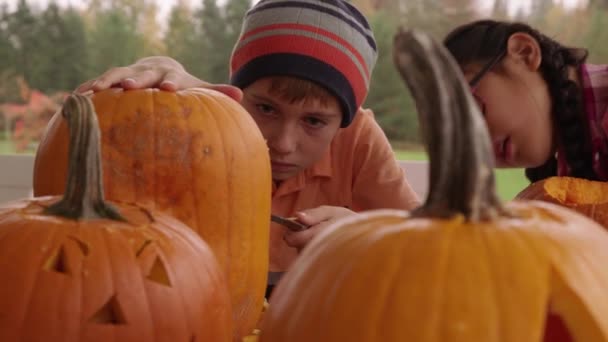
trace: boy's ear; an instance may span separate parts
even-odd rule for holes
[[[523,63],[529,70],[536,71],[540,67],[542,60],[542,51],[537,40],[528,33],[520,32],[516,32],[511,35],[507,41],[507,54],[514,59],[516,63]]]

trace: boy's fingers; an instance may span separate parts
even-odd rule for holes
[[[91,79],[79,85],[75,90],[76,93],[84,93],[88,91],[92,90],[92,86],[95,81],[96,81],[95,79]]]
[[[289,231],[284,234],[284,239],[289,246],[300,249],[304,247],[316,234],[316,229],[309,229],[298,232],[293,232]]]
[[[103,90],[122,83],[122,81],[128,78],[133,78],[137,74],[133,68],[129,67],[113,67],[95,79],[93,84],[91,86],[92,90],[97,91]]]
[[[296,213],[295,215],[298,220],[303,223],[310,226],[315,225],[329,218],[327,212],[321,207],[317,207],[319,208],[314,208],[301,211]]]
[[[148,69],[137,72],[131,72],[131,75],[128,76],[121,79],[120,82],[121,87],[125,89],[140,89],[156,87],[162,80],[162,73],[156,70],[151,69]]]
[[[298,219],[298,220],[307,225],[316,225],[324,221],[330,220],[340,216],[343,216],[347,213],[351,213],[350,210],[342,207],[328,206],[320,206],[320,207],[304,210],[296,213],[295,215]]]

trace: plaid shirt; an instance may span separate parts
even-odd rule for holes
[[[589,122],[590,140],[593,156],[593,164],[594,170],[599,179],[604,181],[608,181],[608,65],[603,65],[583,64],[581,67],[581,75],[583,90],[583,97],[585,112]],[[564,153],[558,153],[558,176],[564,176],[569,174],[569,168],[564,157]]]

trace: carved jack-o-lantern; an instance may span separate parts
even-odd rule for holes
[[[601,224],[608,229],[608,182],[594,181],[579,178],[569,177],[557,177],[552,177],[533,183],[517,194],[516,199],[527,199],[540,200],[557,204],[567,207],[591,218]]]
[[[63,111],[70,125],[70,153],[67,186],[64,198],[52,197],[36,198],[9,203],[0,207],[0,274],[2,278],[0,289],[0,341],[86,341],[90,342],[131,341],[232,341],[231,305],[226,280],[212,251],[194,232],[176,219],[135,204],[106,203],[103,196],[99,150],[99,131],[91,103],[85,96],[73,95],[66,100]]]
[[[108,199],[139,203],[168,213],[183,222],[199,234],[212,249],[227,277],[233,308],[235,335],[242,336],[251,331],[258,320],[263,303],[269,260],[269,220],[271,200],[271,173],[268,149],[255,122],[242,106],[227,96],[213,90],[195,88],[172,92],[153,89],[126,90],[112,88],[91,95],[101,130],[104,191]],[[65,188],[68,128],[60,115],[55,115],[51,120],[37,151],[34,167],[33,187],[35,196],[60,195]]]

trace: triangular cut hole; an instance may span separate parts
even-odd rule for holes
[[[166,286],[171,287],[171,283],[168,274],[164,264],[160,258],[156,256],[153,264],[146,278],[152,281],[159,283]]]
[[[89,247],[86,243],[75,237],[71,236],[69,238],[75,242],[84,256],[88,256],[89,252]]]
[[[548,311],[546,321],[543,342],[573,342],[574,340],[571,334],[563,320],[559,315],[549,312]]]
[[[105,324],[118,325],[127,324],[126,318],[118,300],[114,294],[89,320],[89,322],[100,324]]]
[[[197,340],[196,335],[192,335],[190,341],[191,342],[196,342]]]
[[[67,257],[63,246],[58,247],[45,262],[43,268],[43,269],[47,271],[61,273],[66,274],[70,274],[71,270],[69,269]]]
[[[137,248],[136,253],[136,257],[138,258],[145,249],[146,247],[152,243],[152,240],[146,240]]]

